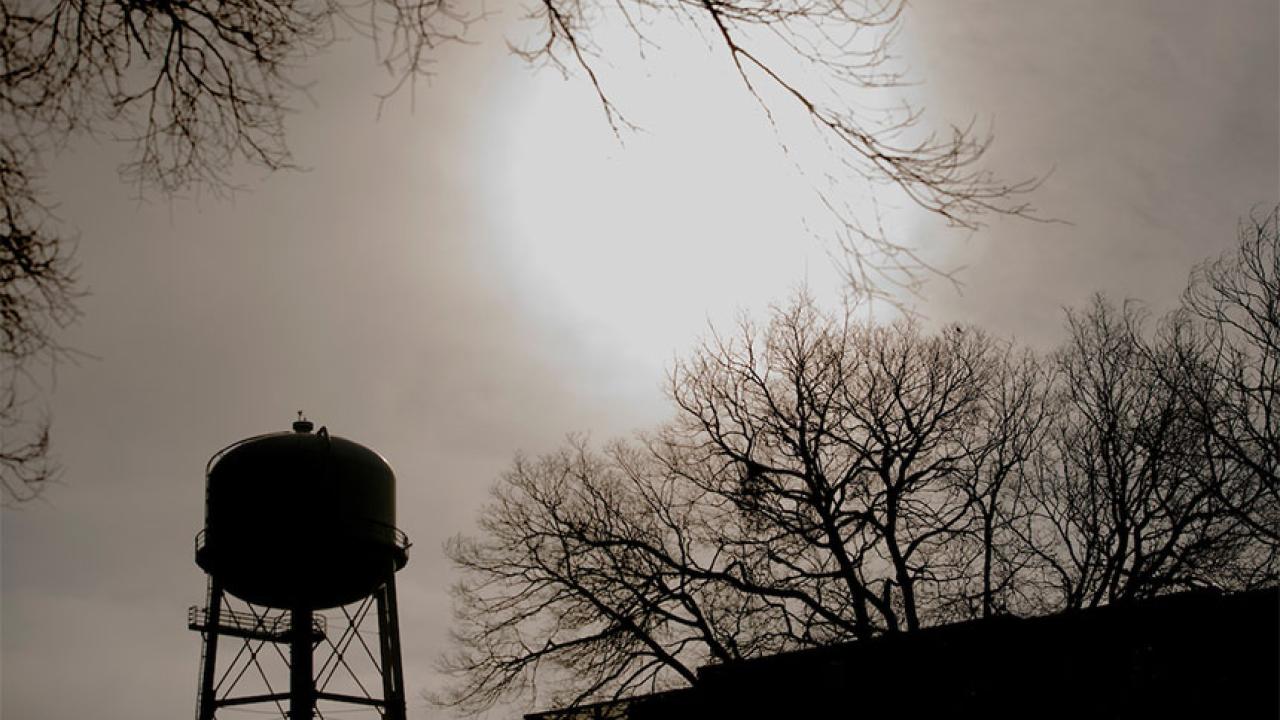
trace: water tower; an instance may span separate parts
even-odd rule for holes
[[[409,542],[395,524],[395,475],[386,461],[372,449],[315,428],[300,415],[291,432],[272,433],[240,441],[214,454],[206,469],[205,526],[196,537],[195,560],[209,577],[206,604],[190,608],[188,626],[203,635],[197,720],[213,720],[220,708],[260,705],[290,720],[310,720],[337,706],[346,711],[363,709],[385,720],[405,720],[405,706],[394,575],[407,563]],[[376,632],[362,628],[370,615],[376,615]],[[321,610],[333,610],[331,623]],[[229,652],[219,653],[220,640]]]

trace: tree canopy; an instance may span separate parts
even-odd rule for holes
[[[1277,212],[1242,226],[1239,250],[1194,272],[1181,308],[1153,323],[1137,304],[1115,305],[1102,297],[1066,315],[1066,340],[1051,353],[1036,353],[967,325],[928,331],[912,320],[880,325],[823,310],[803,296],[775,311],[764,328],[746,321],[731,334],[716,334],[672,370],[669,387],[676,418],[651,432],[596,449],[580,438],[538,459],[519,458],[495,488],[476,535],[456,537],[447,550],[464,578],[456,588],[456,649],[444,662],[456,681],[438,699],[468,712],[539,692],[543,702],[564,706],[693,683],[697,666],[1001,614],[1032,615],[1132,601],[1195,587],[1239,591],[1280,581],[1276,382],[1278,311]]]

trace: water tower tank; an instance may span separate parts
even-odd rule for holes
[[[395,526],[395,475],[381,455],[362,445],[327,433],[323,428],[313,434],[310,422],[298,421],[293,430],[250,438],[222,450],[211,459],[207,468],[205,528],[197,538],[196,562],[230,593],[257,605],[298,610],[336,607],[368,596],[407,562],[408,539]]]

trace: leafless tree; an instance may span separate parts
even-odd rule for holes
[[[481,540],[456,539],[450,552],[468,578],[458,590],[460,617],[455,704],[476,711],[531,685],[538,667],[558,666],[567,704],[689,682],[699,662],[722,661],[1002,614],[1030,615],[1135,600],[1191,588],[1246,589],[1280,582],[1280,556],[1275,539],[1276,239],[1274,214],[1245,228],[1238,254],[1197,270],[1183,308],[1154,325],[1135,302],[1118,307],[1101,297],[1067,315],[1067,341],[1054,353],[1042,356],[968,326],[926,332],[912,320],[882,326],[858,321],[850,311],[827,313],[803,296],[774,312],[764,328],[745,320],[730,335],[716,333],[672,370],[669,389],[677,417],[655,431],[595,455],[580,442],[535,463],[518,462],[483,515]]]
[[[1027,520],[1026,477],[1049,435],[1052,407],[1050,396],[1054,383],[1053,367],[1036,354],[1003,341],[995,344],[991,381],[984,386],[980,413],[961,436],[965,451],[959,470],[974,510],[969,530],[941,548],[942,554],[952,556],[952,581],[940,594],[933,613],[938,621],[986,618],[1003,614],[1032,615],[1048,611],[1032,548],[1027,547],[1017,528]]]
[[[1069,313],[1070,340],[1055,356],[1058,378],[1051,440],[1038,455],[1026,533],[1028,546],[1035,551],[1051,579],[1056,602],[1065,607],[1089,607],[1195,587],[1232,586],[1231,569],[1250,562],[1252,537],[1223,503],[1223,493],[1234,484],[1222,481],[1217,458],[1206,452],[1202,434],[1189,405],[1192,388],[1171,371],[1174,360],[1168,349],[1154,348],[1144,336],[1144,315],[1133,303],[1119,309],[1099,297],[1086,311]]]
[[[873,109],[858,99],[903,81],[892,59],[892,42],[901,30],[906,0],[768,0],[761,2],[690,0],[632,0],[611,5],[645,45],[658,47],[647,22],[654,18],[677,18],[714,43],[758,105],[788,146],[812,140],[824,148],[834,167],[800,167],[801,172],[812,177],[865,179],[874,200],[876,185],[896,188],[902,198],[954,226],[977,229],[990,214],[1036,218],[1026,196],[1040,183],[1036,178],[1006,183],[980,166],[992,139],[969,126],[952,125],[944,132],[920,132],[921,111],[904,103]],[[814,182],[814,191],[836,222],[833,231],[838,242],[837,261],[852,292],[901,306],[897,291],[919,292],[927,278],[951,274],[925,261],[916,249],[885,230],[878,212],[861,213],[840,183]],[[608,11],[578,0],[541,0],[532,17],[543,24],[543,32],[521,50],[528,59],[581,68],[591,81],[614,129],[629,124],[598,69],[610,49],[592,41],[592,24]]]
[[[1194,402],[1195,416],[1211,444],[1212,451],[1230,461],[1233,472],[1246,476],[1248,487],[1233,497],[1223,495],[1220,499],[1231,503],[1240,518],[1257,534],[1280,546],[1280,238],[1280,205],[1265,214],[1255,214],[1239,229],[1239,244],[1234,252],[1197,268],[1184,295],[1182,315],[1171,321],[1170,343],[1177,351],[1177,372],[1195,381],[1189,396]]]
[[[303,60],[323,50],[339,34],[352,31],[375,40],[378,61],[393,73],[389,93],[432,71],[432,50],[442,43],[461,41],[484,13],[444,0],[309,0],[301,2],[94,0],[4,0],[0,22],[0,110],[5,118],[4,138],[44,154],[79,132],[119,132],[136,146],[124,175],[145,185],[173,191],[198,183],[222,184],[231,165],[241,160],[275,170],[292,165],[283,125],[291,95],[298,89],[292,73]],[[1029,216],[1031,209],[1021,198],[1035,183],[1003,183],[978,166],[991,139],[957,126],[941,137],[913,132],[920,112],[903,105],[873,112],[858,103],[863,93],[900,82],[889,51],[902,22],[904,0],[717,2],[702,0],[625,0],[617,3],[541,0],[530,11],[530,36],[514,46],[528,60],[583,70],[615,129],[627,124],[601,73],[601,58],[616,49],[599,45],[595,29],[610,20],[627,23],[643,46],[658,49],[654,23],[691,30],[717,44],[772,123],[788,112],[807,119],[850,173],[899,188],[910,201],[956,225],[974,228],[988,212]],[[847,227],[872,247],[847,246],[860,257],[853,265],[864,284],[913,274],[919,263],[911,251],[877,230],[854,223]],[[828,206],[839,213],[844,199],[827,196]]]
[[[842,451],[840,430],[857,421],[840,401],[851,392],[847,370],[856,360],[850,328],[825,316],[805,300],[778,314],[763,335],[745,322],[737,338],[716,338],[674,371],[671,392],[680,411],[677,421],[664,435],[668,465],[709,494],[727,500],[740,522],[728,524],[737,562],[732,571],[744,582],[783,589],[801,603],[794,621],[801,636],[822,640],[872,636],[881,616],[895,617],[888,598],[876,594],[864,570],[874,549],[873,531],[859,509],[853,476],[859,472],[859,459]]]
[[[471,18],[447,3],[389,0],[354,3],[320,0],[298,2],[97,0],[5,1],[0,29],[4,82],[0,90],[6,137],[20,139],[38,152],[49,152],[78,132],[119,132],[136,147],[124,175],[138,182],[172,192],[199,183],[223,184],[231,164],[242,160],[275,170],[291,164],[283,126],[292,93],[299,89],[291,76],[300,62],[326,48],[341,25],[377,37],[380,61],[402,79],[426,72],[429,50],[439,43],[460,38]]]
[[[390,92],[431,71],[432,50],[442,43],[465,40],[469,26],[485,15],[444,0],[310,0],[299,2],[90,0],[4,1],[0,29],[4,82],[0,94],[8,137],[24,138],[42,152],[75,134],[124,123],[137,149],[125,174],[163,189],[179,189],[199,181],[221,181],[230,163],[240,159],[274,169],[291,164],[282,122],[296,84],[291,75],[300,61],[324,49],[345,28],[376,40],[378,62],[389,68],[395,78]],[[1030,210],[1016,198],[1028,185],[1002,183],[976,167],[988,143],[958,128],[948,138],[897,144],[919,117],[914,110],[854,113],[857,92],[898,82],[887,53],[904,11],[902,0],[725,2],[630,0],[613,4],[563,0],[541,0],[530,13],[535,27],[517,51],[531,60],[578,67],[588,76],[614,126],[624,122],[596,67],[609,48],[597,46],[594,29],[611,15],[628,23],[643,43],[660,48],[650,22],[670,17],[716,38],[747,87],[769,112],[777,101],[760,86],[770,85],[839,143],[856,171],[900,187],[912,201],[953,223],[973,228],[987,212],[1025,214]]]
[[[948,134],[910,138],[921,114],[904,104],[882,111],[858,110],[856,99],[866,91],[897,85],[902,78],[890,60],[892,40],[900,30],[906,3],[902,0],[819,1],[771,0],[756,2],[693,0],[633,0],[612,5],[643,43],[656,47],[661,43],[649,35],[649,20],[666,17],[679,18],[716,43],[772,123],[778,124],[782,113],[794,112],[808,121],[846,169],[869,180],[896,186],[915,204],[959,226],[975,228],[988,213],[1030,216],[1032,209],[1022,198],[1036,182],[1004,183],[977,166],[991,139],[974,133],[973,127],[952,127]],[[542,0],[532,14],[544,30],[520,52],[530,59],[580,67],[589,77],[611,123],[616,127],[628,123],[605,87],[597,67],[609,48],[601,48],[592,40],[592,25],[610,10],[577,0]],[[851,222],[847,229],[872,245],[872,253],[859,252],[857,278],[889,280],[918,267],[919,260],[904,246],[895,243],[875,228]],[[828,207],[842,216],[843,199],[827,197]]]
[[[561,689],[552,703],[572,705],[585,700],[694,682],[697,664],[740,657],[739,639],[760,607],[714,588],[710,574],[698,571],[695,556],[706,555],[704,517],[683,488],[653,471],[653,464],[634,448],[615,443],[604,455],[591,452],[580,439],[563,450],[533,462],[519,461],[498,486],[483,516],[483,539],[455,538],[446,549],[454,562],[467,573],[456,589],[459,650],[447,659],[444,667],[462,680],[437,700],[467,711],[477,711],[533,688],[541,680]]]
[[[0,386],[0,499],[5,505],[31,499],[53,478],[57,468],[49,454],[49,424],[46,417],[32,418],[27,391],[32,388],[30,376],[39,365],[57,360],[64,352],[55,333],[76,318],[76,270],[68,245],[51,234],[52,217],[40,203],[23,166],[26,161],[19,146],[0,140],[0,266]]]
[[[124,178],[167,193],[197,185],[227,188],[227,171],[239,161],[274,169],[292,165],[282,126],[290,96],[298,88],[290,75],[297,64],[327,46],[340,24],[377,38],[381,61],[403,79],[424,72],[429,47],[460,36],[469,18],[442,2],[403,2],[399,0],[276,2],[193,0],[4,0],[0,5],[0,190],[5,213],[0,270],[4,345],[0,350],[6,382],[0,393],[0,426],[5,434],[0,451],[6,502],[27,498],[52,474],[47,420],[29,418],[27,389],[34,391],[41,383],[19,383],[34,376],[36,362],[58,357],[57,331],[77,317],[78,288],[70,244],[46,210],[51,201],[37,190],[41,160],[79,134],[109,134],[134,144],[132,159],[121,169]]]
[[[4,0],[0,7],[0,144],[4,148],[6,208],[32,219],[50,202],[34,191],[41,159],[80,134],[107,134],[133,143],[133,153],[121,173],[142,188],[171,192],[199,185],[223,189],[233,167],[244,162],[274,170],[294,165],[284,129],[298,66],[346,32],[372,39],[378,60],[391,74],[387,95],[434,71],[433,50],[441,44],[466,40],[469,26],[485,17],[485,11],[444,0],[303,0],[299,2],[232,0]],[[910,201],[954,225],[975,228],[988,212],[1027,216],[1032,212],[1022,197],[1035,183],[1003,183],[978,166],[990,140],[962,127],[939,136],[917,133],[918,111],[907,107],[874,112],[857,109],[861,94],[899,81],[889,59],[890,42],[902,23],[903,0],[819,1],[624,0],[614,3],[577,0],[539,0],[530,11],[530,35],[514,45],[526,59],[583,71],[616,131],[627,124],[601,70],[601,58],[615,50],[597,42],[597,29],[610,19],[626,23],[649,51],[660,47],[653,23],[690,30],[719,46],[769,121],[780,127],[785,113],[803,118],[849,174],[898,188]],[[842,226],[845,268],[861,292],[888,298],[887,285],[914,287],[929,268],[908,248],[848,210],[850,203],[832,190],[818,190]],[[13,306],[23,326],[57,327],[75,316],[76,288],[65,241],[47,224],[26,240],[40,257],[57,259],[45,285],[47,308]],[[6,361],[6,373],[22,372],[22,364]]]
[[[1041,367],[974,328],[952,328],[930,336],[909,322],[880,328],[822,312],[802,298],[776,315],[764,331],[745,323],[732,339],[715,337],[673,372],[671,389],[679,417],[633,446],[615,444],[601,457],[577,445],[533,463],[517,462],[482,515],[480,540],[456,539],[449,552],[468,579],[457,589],[459,652],[446,665],[460,680],[443,701],[476,711],[529,687],[538,672],[557,666],[571,703],[692,680],[695,665],[919,628],[942,621],[1006,612],[1017,603],[1017,576],[1030,554],[1009,547],[1019,537],[1006,529],[1013,473],[1030,451],[1043,418]]]
[[[1028,455],[1044,413],[1036,402],[1038,368],[1030,358],[1019,358],[977,328],[953,328],[928,336],[910,323],[873,327],[823,315],[805,302],[778,316],[759,342],[747,330],[741,343],[716,342],[678,370],[674,394],[681,411],[677,434],[708,457],[703,465],[731,470],[690,480],[737,503],[766,533],[749,534],[740,541],[777,562],[776,579],[822,588],[823,605],[845,619],[847,636],[864,638],[883,631],[913,630],[940,620],[989,614],[1002,604],[1018,559],[1008,549],[1004,496],[1016,488],[1008,480]],[[774,546],[791,541],[798,546],[791,554],[779,553]]]

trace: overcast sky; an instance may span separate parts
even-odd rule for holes
[[[157,720],[191,716],[196,696],[199,637],[185,628],[186,607],[201,601],[205,579],[192,560],[192,538],[202,525],[203,466],[212,453],[237,438],[287,428],[295,410],[386,455],[399,473],[399,523],[416,544],[398,585],[411,718],[435,717],[418,695],[436,683],[432,663],[447,647],[450,571],[440,549],[447,536],[470,531],[487,489],[518,452],[544,453],[578,430],[601,440],[660,423],[670,412],[661,390],[665,370],[712,322],[727,323],[741,310],[758,315],[804,282],[827,302],[839,293],[824,242],[804,208],[808,194],[757,108],[734,82],[723,52],[674,36],[641,67],[617,59],[610,71],[616,98],[645,129],[618,143],[585,81],[532,70],[505,51],[508,11],[478,30],[479,45],[444,49],[435,81],[377,113],[374,93],[387,87],[366,46],[347,42],[304,70],[316,83],[290,124],[291,143],[306,172],[240,175],[245,193],[142,201],[114,175],[125,151],[106,141],[77,143],[50,164],[46,182],[64,220],[79,231],[85,318],[64,340],[95,358],[59,367],[49,392],[62,479],[41,501],[3,512],[2,715],[17,720]],[[1051,174],[1032,199],[1042,212],[1072,225],[1002,220],[976,233],[948,231],[912,214],[891,230],[945,267],[964,266],[961,292],[937,283],[919,305],[932,320],[970,322],[1044,346],[1059,336],[1063,306],[1081,304],[1095,290],[1169,306],[1194,263],[1231,247],[1239,217],[1280,200],[1280,15],[1276,0],[1058,2],[913,0],[897,50],[919,83],[909,91],[935,127],[976,119],[995,128],[989,167],[1009,178]]]

